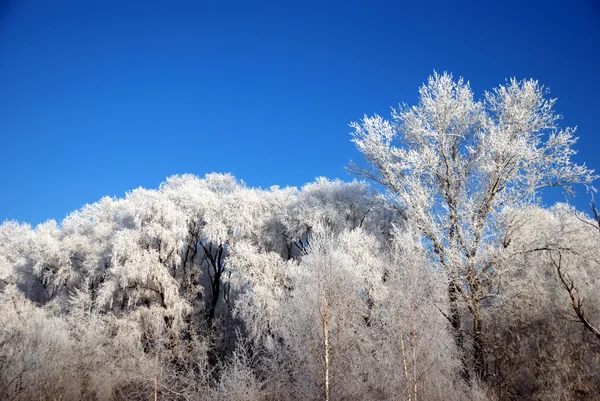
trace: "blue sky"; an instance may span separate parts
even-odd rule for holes
[[[0,220],[13,219],[37,223],[50,218],[61,219],[68,213],[107,195],[121,196],[137,186],[156,187],[170,174],[230,172],[253,186],[301,185],[319,176],[350,179],[344,170],[350,159],[361,159],[349,139],[349,122],[371,113],[386,115],[398,102],[416,103],[418,86],[436,69],[467,78],[478,96],[510,77],[534,78],[550,88],[565,126],[578,126],[578,160],[600,171],[596,153],[600,143],[600,1],[585,0],[563,1],[280,1],[271,3],[255,1],[152,1],[0,0],[0,180]],[[588,196],[581,190],[574,203],[585,209]]]

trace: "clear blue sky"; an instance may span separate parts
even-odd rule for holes
[[[599,171],[600,87],[600,2],[591,0],[553,1],[283,1],[271,3],[256,1],[0,0],[0,220],[13,219],[37,223],[49,218],[61,219],[69,212],[106,195],[122,196],[136,186],[157,187],[168,175],[186,173],[230,172],[253,186],[300,185],[322,175],[350,179],[344,170],[349,160],[361,158],[349,140],[349,122],[374,112],[388,116],[390,107],[402,102],[415,103],[419,86],[435,69],[467,78],[478,96],[510,77],[535,78],[550,88],[565,125],[579,126],[578,159]],[[589,197],[581,192],[574,202],[584,209]]]

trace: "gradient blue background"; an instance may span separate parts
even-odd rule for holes
[[[418,86],[436,69],[467,78],[478,96],[510,77],[539,79],[558,98],[557,111],[565,116],[563,126],[579,126],[578,161],[600,170],[597,156],[600,107],[600,5],[598,1],[302,1],[269,3],[256,1],[184,1],[0,0],[0,220],[13,219],[37,223],[49,218],[61,219],[69,212],[106,195],[122,196],[136,186],[157,187],[168,175],[186,173],[230,172],[253,186],[301,185],[319,176],[350,179],[344,170],[350,159],[361,159],[350,140],[348,123],[375,112],[386,116],[398,102],[416,103]],[[584,210],[590,197],[581,189],[574,202]],[[549,196],[547,202],[562,198]]]

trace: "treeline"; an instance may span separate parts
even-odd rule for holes
[[[189,175],[171,177],[156,190],[136,189],[122,199],[106,198],[76,211],[59,223],[51,221],[35,226],[8,221],[0,226],[0,399],[15,400],[285,400],[308,399],[345,400],[395,400],[595,399],[600,392],[600,273],[600,219],[594,206],[591,217],[563,203],[543,209],[538,199],[543,188],[560,187],[571,193],[571,184],[589,185],[595,178],[591,170],[571,162],[574,130],[560,129],[544,90],[534,81],[511,81],[476,101],[467,83],[445,74],[435,75],[421,88],[419,105],[395,109],[391,122],[375,115],[355,124],[354,141],[371,167],[354,165],[353,172],[377,183],[376,190],[367,183],[320,179],[301,188],[251,189],[230,175],[210,174],[203,178]]]
[[[499,274],[484,303],[486,357],[485,377],[465,381],[463,362],[473,360],[473,331],[463,326],[463,349],[458,349],[450,319],[446,273],[432,269],[416,230],[363,183],[319,180],[298,190],[292,188],[263,190],[248,188],[230,176],[213,174],[202,179],[192,176],[172,177],[157,190],[136,189],[123,199],[105,198],[68,216],[59,226],[51,221],[34,227],[7,221],[0,228],[1,282],[0,323],[1,399],[151,399],[156,391],[158,399],[321,399],[328,393],[330,399],[486,399],[490,397],[591,398],[598,390],[598,341],[574,316],[569,295],[557,272],[575,285],[574,297],[583,301],[588,322],[600,322],[597,299],[600,234],[594,221],[561,204],[550,210],[535,208],[505,212],[504,258],[495,266]],[[458,313],[469,314],[463,302]]]

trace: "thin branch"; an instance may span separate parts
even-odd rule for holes
[[[577,317],[579,322],[583,324],[585,328],[595,335],[595,337],[600,341],[600,331],[590,323],[584,315],[583,304],[585,300],[577,296],[577,289],[575,286],[574,282],[568,274],[562,272],[562,254],[558,251],[558,262],[551,252],[550,255],[550,259],[555,267],[562,284],[565,289],[568,293],[571,300],[571,306]]]

